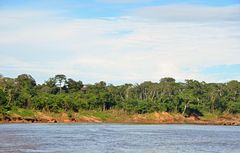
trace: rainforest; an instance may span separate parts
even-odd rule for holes
[[[85,84],[81,81],[68,78],[63,74],[58,74],[41,84],[37,84],[34,78],[28,74],[22,74],[14,78],[5,77],[1,75],[0,80],[0,122],[79,122],[117,122],[150,123],[175,123],[230,124],[240,124],[240,119],[239,115],[240,111],[240,82],[235,80],[224,83],[212,83],[200,82],[196,80],[186,80],[183,82],[177,82],[174,78],[168,77],[162,78],[157,82],[146,81],[139,84],[132,84],[128,83],[120,85],[109,84],[103,81],[98,82],[94,84]]]

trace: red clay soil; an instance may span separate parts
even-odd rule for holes
[[[128,117],[125,119],[120,120],[116,120],[108,119],[102,120],[99,118],[92,116],[79,116],[75,115],[71,118],[70,119],[66,113],[62,113],[57,117],[53,118],[52,116],[38,112],[35,118],[27,117],[22,117],[18,115],[14,114],[11,118],[5,118],[5,120],[0,120],[0,123],[66,123],[77,122],[81,122],[88,123],[86,122],[99,123],[124,123],[145,124],[188,124],[219,125],[240,125],[240,115],[225,115],[220,117],[216,119],[207,120],[201,119],[195,116],[185,117],[180,114],[175,114],[173,115],[166,112],[160,112],[162,113],[157,112],[146,115],[142,114],[138,114],[132,115]]]

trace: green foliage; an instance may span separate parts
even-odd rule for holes
[[[0,89],[0,119],[3,119],[8,116],[7,112],[10,110],[9,106],[8,106],[6,97],[3,91]]]
[[[162,83],[166,82],[165,83],[167,82],[170,83],[175,83],[175,79],[170,77],[164,77],[166,78],[161,78],[160,81]]]
[[[96,111],[96,112],[93,113],[93,117],[94,116],[103,120],[111,119],[112,117],[112,115],[108,113]]]
[[[76,92],[80,91],[83,87],[83,85],[82,81],[76,81],[72,79],[68,79],[67,83],[68,91],[68,92],[73,93],[71,92]]]
[[[76,81],[62,74],[56,75],[41,85],[37,85],[31,75],[23,74],[15,78],[10,78],[0,77],[0,115],[5,114],[14,107],[20,108],[26,110],[35,109],[33,110],[47,111],[56,113],[64,111],[68,113],[70,117],[74,112],[85,111],[90,111],[103,112],[99,114],[94,114],[102,118],[110,117],[103,113],[114,109],[118,109],[130,113],[139,113],[141,114],[155,112],[165,112],[181,113],[187,116],[195,115],[200,116],[204,114],[229,113],[235,114],[240,112],[240,82],[235,80],[225,83],[211,83],[199,82],[195,80],[186,80],[185,83],[177,83],[174,78],[165,77],[161,79],[159,83],[155,83],[150,81],[146,81],[140,84],[127,84],[116,86],[110,84],[110,85],[103,81],[93,84],[84,85],[81,81]],[[22,115],[31,115],[31,112],[22,112]]]
[[[68,118],[72,119],[73,117],[73,112],[72,111],[68,111],[67,114]]]
[[[33,117],[34,116],[34,112],[31,110],[24,109],[24,110],[19,111],[17,114],[24,117]]]
[[[240,113],[240,96],[237,101],[230,101],[228,104],[229,113],[234,113],[232,114]]]
[[[0,89],[0,108],[2,106],[6,106],[7,104],[7,100],[5,95],[3,91]]]

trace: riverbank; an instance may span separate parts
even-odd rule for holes
[[[8,116],[1,119],[0,123],[58,123],[81,122],[104,123],[123,123],[146,124],[187,124],[220,125],[240,125],[240,115],[232,115],[228,114],[216,115],[208,114],[202,117],[193,116],[187,117],[180,114],[176,114],[164,112],[158,112],[143,114],[130,114],[123,111],[116,110],[106,111],[80,111],[79,113],[67,112],[54,113],[48,112],[44,112],[25,110],[21,109],[16,111],[8,113]]]

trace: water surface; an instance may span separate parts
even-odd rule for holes
[[[116,124],[86,124],[80,123],[64,124],[60,124],[4,124],[0,125],[0,153],[20,152],[35,153],[39,152],[48,153],[65,153],[69,152],[78,153],[157,153],[240,153],[240,127],[234,126],[185,125],[138,125]]]

